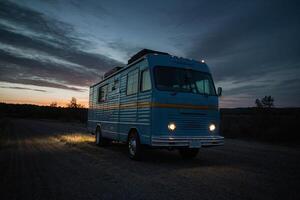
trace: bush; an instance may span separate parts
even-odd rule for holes
[[[86,123],[87,119],[87,111],[89,111],[85,108],[66,108],[62,107],[46,106],[42,106],[23,104],[10,104],[0,103],[0,117],[14,117],[25,118],[46,119],[50,119],[66,121],[75,121],[83,123]]]

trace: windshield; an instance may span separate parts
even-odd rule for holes
[[[167,67],[155,67],[155,76],[156,88],[159,90],[179,92],[187,92],[199,94],[212,95],[216,95],[214,85],[210,74],[194,70],[181,68]]]

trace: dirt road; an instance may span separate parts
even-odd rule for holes
[[[135,162],[127,159],[126,146],[118,144],[103,148],[98,147],[93,144],[93,137],[87,135],[83,126],[77,124],[15,119],[1,121],[0,140],[0,180],[1,200],[12,199],[107,199],[231,199],[300,199],[300,150],[297,146],[293,148],[227,139],[225,146],[201,150],[199,155],[194,161],[186,161],[181,159],[176,152],[160,150],[147,151],[145,160],[141,162]]]

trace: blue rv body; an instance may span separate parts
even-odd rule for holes
[[[196,149],[203,147],[223,145],[224,139],[219,133],[220,121],[220,115],[218,105],[218,96],[215,89],[208,66],[203,62],[181,58],[164,53],[150,51],[150,52],[142,54],[126,66],[105,77],[102,81],[90,87],[88,119],[88,129],[97,136],[97,130],[101,134],[101,138],[107,140],[114,140],[124,142],[129,142],[130,133],[134,132],[138,140],[139,145],[166,148],[191,149]]]

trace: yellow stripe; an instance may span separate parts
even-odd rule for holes
[[[132,103],[122,104],[120,106],[117,104],[109,105],[95,106],[97,107],[101,109],[101,108],[105,110],[116,109],[123,109],[142,108],[169,108],[186,109],[205,110],[217,110],[218,108],[218,106],[212,105],[202,105],[184,104],[168,104],[164,103],[148,102],[140,102],[136,103]]]

